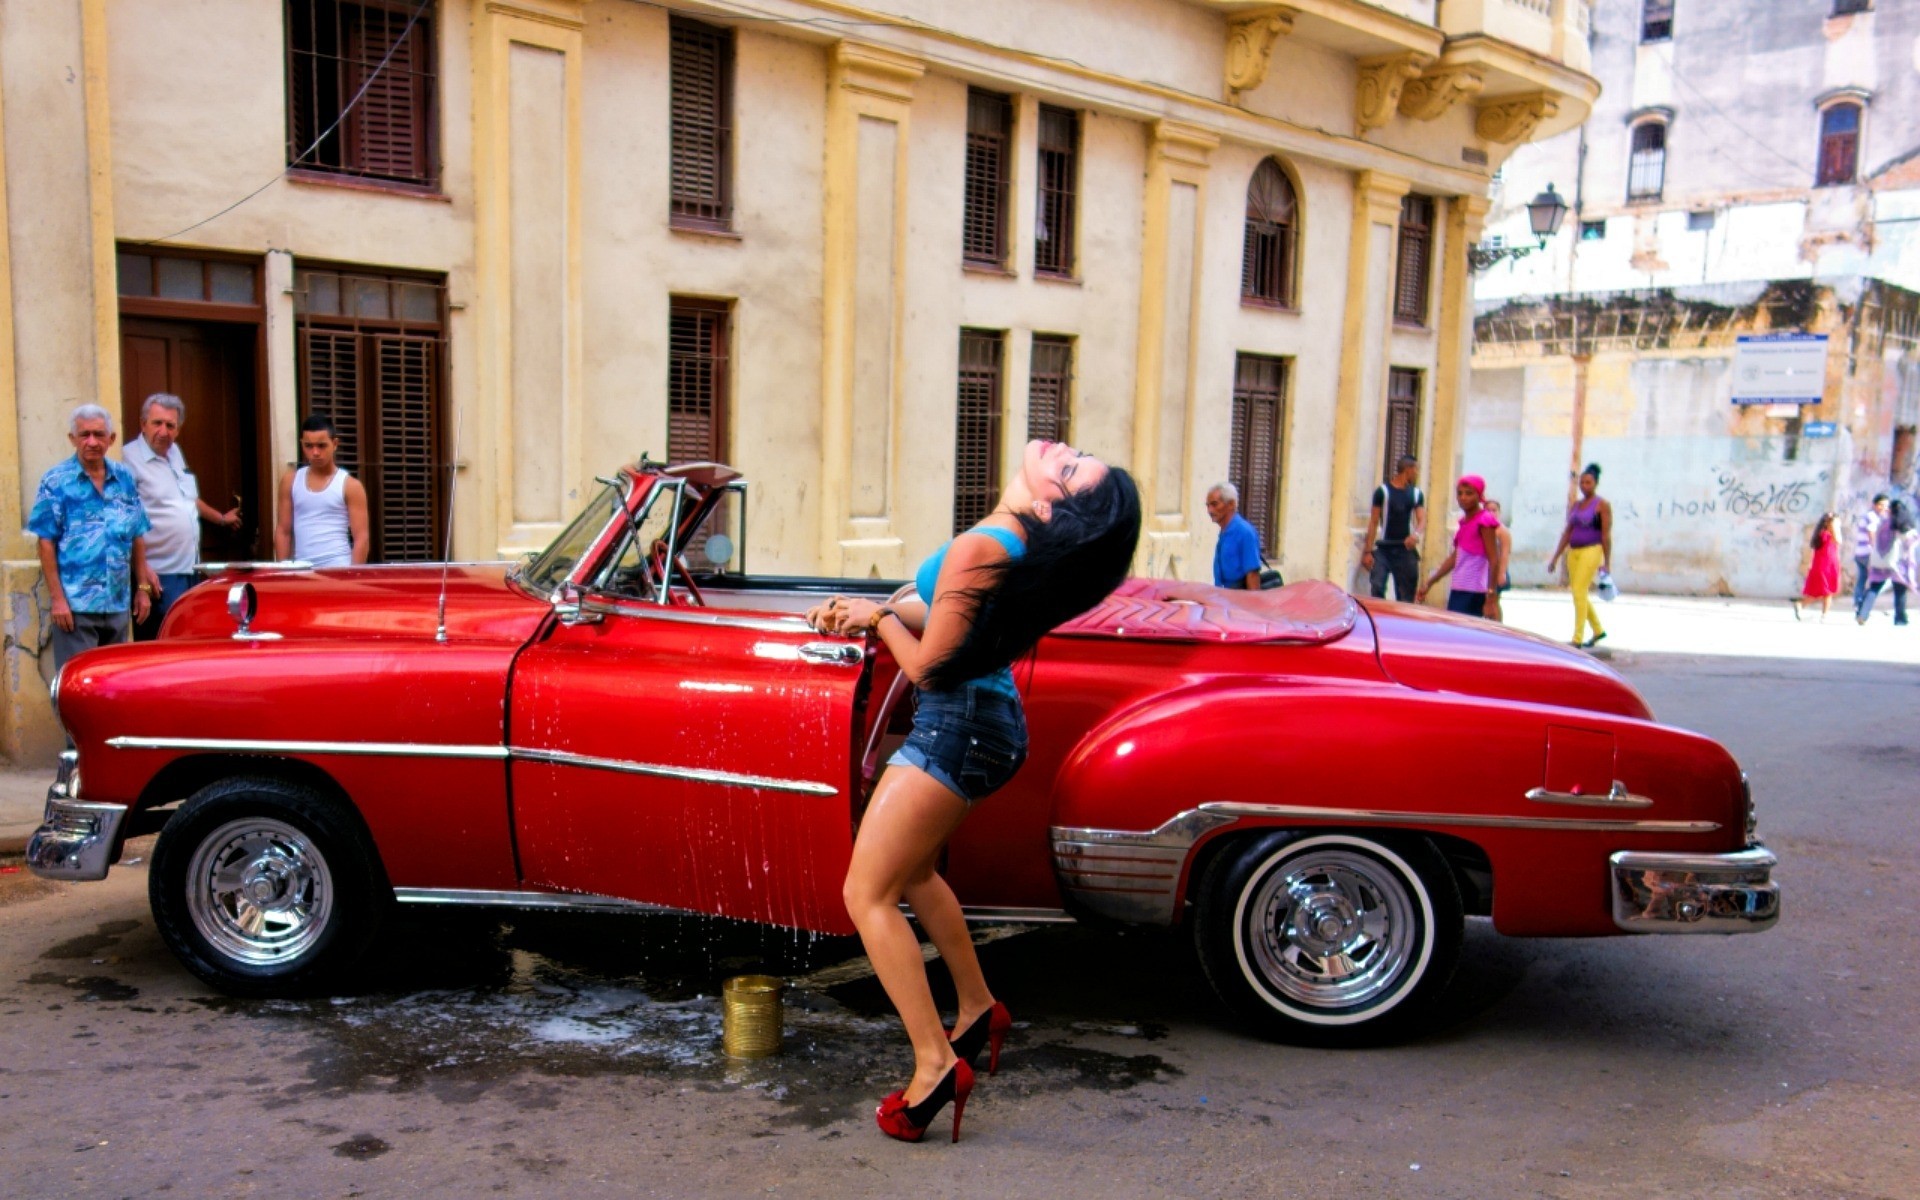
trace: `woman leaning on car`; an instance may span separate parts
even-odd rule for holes
[[[844,890],[845,902],[875,970],[912,1040],[916,1067],[908,1086],[884,1098],[875,1116],[884,1133],[917,1142],[942,1108],[952,1102],[954,1141],[974,1082],[972,1063],[989,1044],[991,1074],[1012,1018],[986,985],[960,905],[935,868],[941,848],[975,804],[1006,784],[1025,760],[1028,741],[1024,713],[1009,667],[1053,628],[1094,606],[1123,581],[1136,547],[1142,517],[1136,487],[1128,473],[1061,443],[1033,441],[991,514],[928,557],[915,574],[918,599],[876,602],[838,596],[808,611],[807,620],[822,631],[877,634],[916,689],[913,731],[889,763],[859,824]],[[940,1022],[916,937],[898,905],[905,898],[954,979],[959,1008],[951,1034]]]

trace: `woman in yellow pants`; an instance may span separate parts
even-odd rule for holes
[[[1589,463],[1577,479],[1581,499],[1569,505],[1565,527],[1548,565],[1549,573],[1555,570],[1562,555],[1566,556],[1575,614],[1573,645],[1589,649],[1607,636],[1594,613],[1589,591],[1598,573],[1610,570],[1612,517],[1610,503],[1596,493],[1601,471],[1599,465]],[[1592,636],[1582,638],[1589,627]]]

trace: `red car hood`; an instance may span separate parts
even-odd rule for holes
[[[1477,618],[1458,616],[1422,606],[1371,600],[1361,602],[1374,624],[1382,668],[1399,683],[1422,690],[1452,692],[1652,719],[1650,709],[1636,690],[1604,662],[1570,647]]]
[[[171,610],[163,628],[163,637],[229,637],[236,627],[224,604],[229,586],[242,581],[252,583],[259,601],[252,628],[288,637],[435,637],[443,568],[424,565],[344,568],[321,571],[259,571],[220,576],[196,587]],[[459,565],[444,570],[448,638],[523,644],[552,609],[545,601],[532,599],[506,582],[507,564]]]

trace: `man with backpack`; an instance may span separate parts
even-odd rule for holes
[[[1394,475],[1374,489],[1361,566],[1368,571],[1371,596],[1384,599],[1389,577],[1393,580],[1396,600],[1412,602],[1419,580],[1419,550],[1426,520],[1424,495],[1417,486],[1418,462],[1411,454],[1398,458]]]

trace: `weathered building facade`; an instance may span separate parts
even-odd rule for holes
[[[1561,233],[1542,250],[1497,264],[1477,277],[1473,386],[1466,413],[1465,460],[1514,511],[1516,583],[1546,583],[1545,562],[1560,531],[1571,470],[1597,460],[1618,516],[1614,570],[1623,587],[1656,592],[1789,596],[1798,590],[1811,525],[1829,508],[1845,513],[1875,491],[1916,489],[1915,432],[1920,410],[1920,5],[1879,0],[1787,0],[1735,5],[1692,0],[1601,0],[1594,7],[1593,67],[1607,89],[1585,127],[1520,150],[1503,166],[1488,234],[1518,248],[1533,244],[1522,204],[1552,182],[1572,205]],[[1826,336],[1823,374],[1801,403],[1745,403],[1741,340],[1771,335]]]
[[[550,539],[597,475],[634,456],[726,458],[754,482],[747,558],[756,570],[893,577],[982,510],[1028,435],[1063,436],[1135,469],[1150,507],[1141,570],[1204,578],[1213,542],[1201,500],[1212,481],[1235,477],[1273,557],[1295,575],[1347,576],[1376,465],[1389,439],[1451,459],[1470,334],[1464,247],[1478,240],[1491,173],[1519,143],[1578,123],[1598,92],[1586,69],[1586,0],[994,0],[978,4],[589,0],[0,0],[0,531],[4,531],[8,696],[0,750],[31,755],[50,745],[43,608],[22,520],[41,472],[66,454],[65,414],[95,399],[131,419],[149,391],[174,390],[189,404],[182,445],[206,495],[239,502],[247,525],[207,557],[252,557],[266,551],[272,485],[306,413],[334,416],[372,499],[377,560],[433,559],[447,543],[447,485],[458,480],[450,543],[455,558],[509,557]]]

